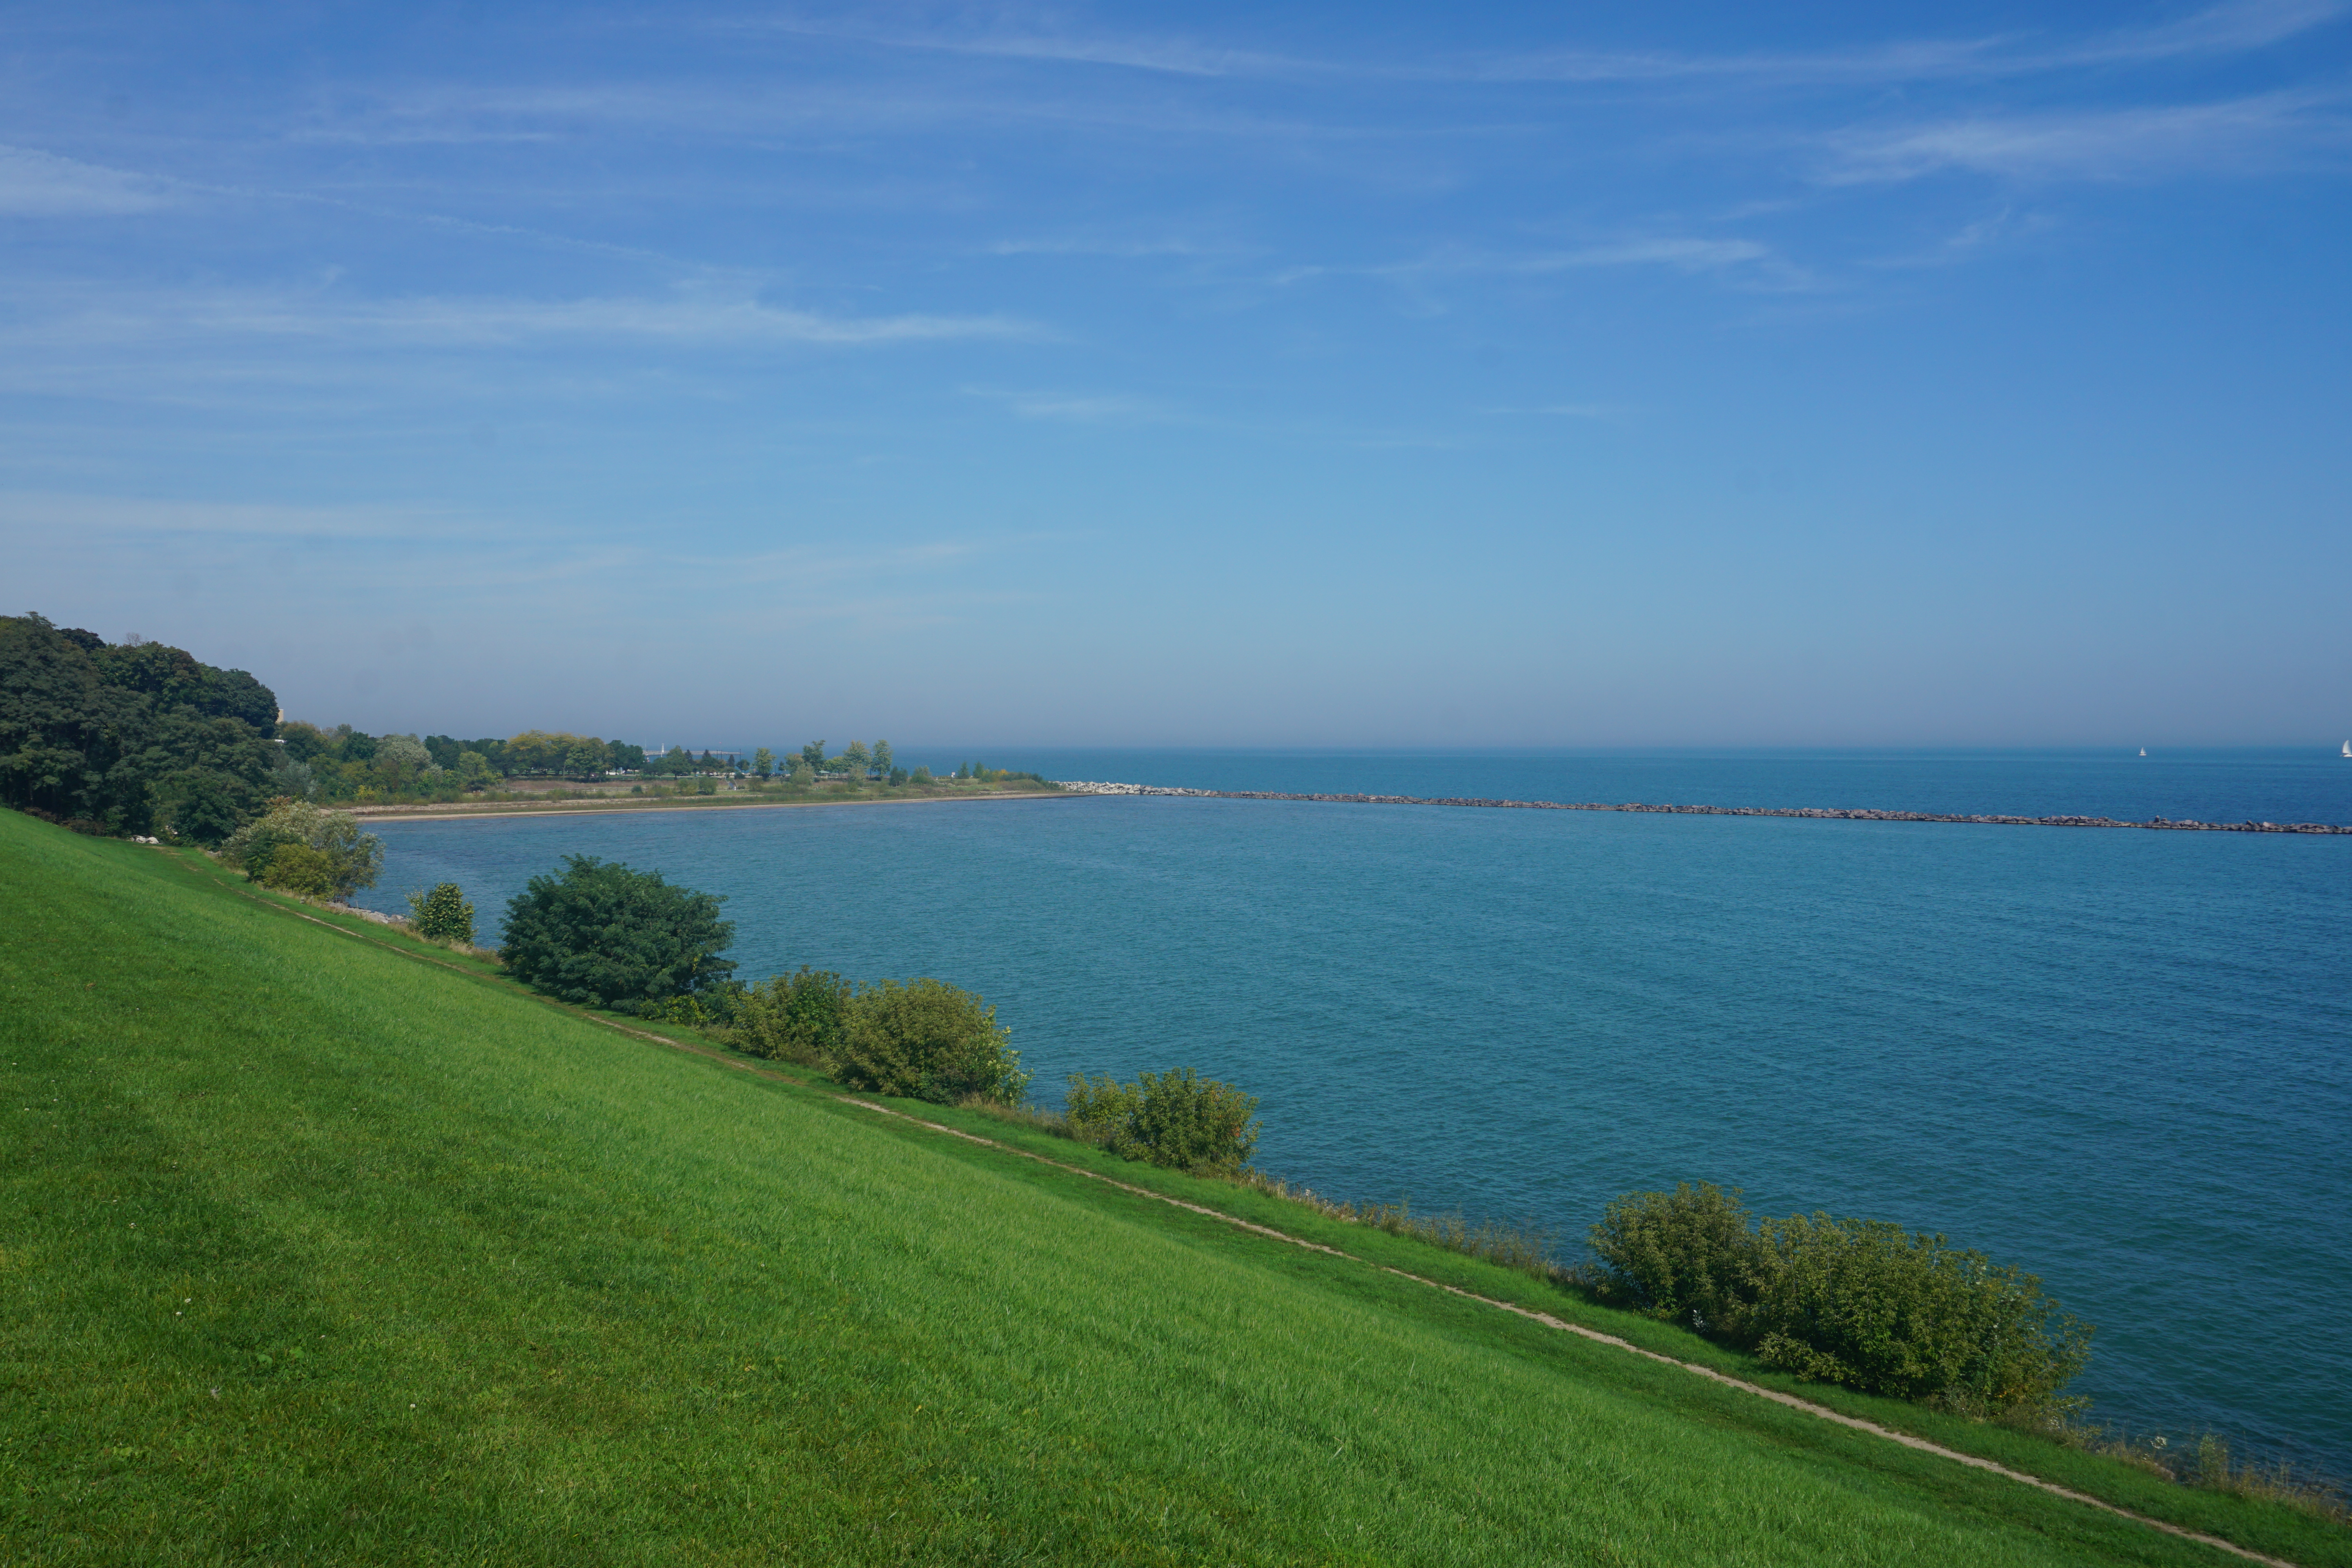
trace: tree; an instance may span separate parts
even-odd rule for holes
[[[475,751],[468,750],[459,752],[457,769],[463,787],[469,791],[478,792],[487,788],[490,781],[497,776],[484,754]]]
[[[775,767],[775,753],[770,749],[764,746],[756,748],[753,758],[753,772],[763,781],[772,776]]]
[[[877,740],[873,746],[871,756],[871,765],[876,774],[887,778],[892,773],[895,765],[891,747],[886,740]]]
[[[993,1010],[980,996],[924,977],[903,984],[886,979],[859,989],[850,1003],[845,1038],[835,1059],[840,1080],[847,1087],[950,1104],[973,1095],[1003,1103],[1015,1102],[1027,1080],[1009,1043],[1010,1030],[995,1022]]]
[[[282,750],[277,759],[268,785],[272,796],[308,800],[316,798],[318,791],[315,771],[307,763],[298,761]]]
[[[218,773],[204,769],[190,769],[166,776],[154,786],[156,821],[169,833],[211,848],[228,837],[251,813],[257,792]]]
[[[395,734],[380,737],[372,761],[373,769],[387,793],[403,793],[415,787],[433,772],[436,766],[429,750],[415,735]]]
[[[474,906],[463,900],[461,887],[451,881],[436,885],[430,891],[412,891],[406,896],[412,913],[412,925],[419,936],[430,941],[449,942],[470,947],[474,941]]]
[[[0,803],[96,824],[109,832],[144,833],[163,808],[185,812],[188,836],[208,843],[258,809],[280,754],[267,738],[276,721],[275,696],[246,672],[216,669],[165,645],[141,642],[111,647],[86,630],[60,630],[38,615],[0,618]]]
[[[854,740],[847,744],[840,760],[845,769],[853,778],[863,777],[871,764],[871,759],[863,742]]]
[[[668,885],[660,876],[585,856],[566,856],[562,873],[536,876],[508,906],[501,955],[509,972],[541,991],[576,1004],[637,1008],[719,986],[737,966],[719,956],[731,942],[735,927],[718,916],[723,898]]]
[[[603,773],[609,763],[610,750],[604,742],[596,737],[565,737],[564,770],[569,775],[584,780],[595,778]]]
[[[919,784],[928,784],[933,782],[933,776],[927,765],[919,765],[911,773],[911,782]]]
[[[824,771],[826,763],[825,742],[820,740],[804,744],[800,752],[801,757],[813,774]]]

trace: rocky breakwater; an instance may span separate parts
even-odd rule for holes
[[[1081,794],[1537,810],[1580,811],[2062,827],[2322,835],[2352,835],[2352,826],[2309,823],[2281,824],[2267,822],[2219,823],[2159,817],[2140,821],[2086,816],[2029,816],[1997,815],[1930,813],[1867,808],[1743,807],[1643,803],[1574,803],[1469,797],[1420,797],[1356,794],[1307,794],[1207,790],[1094,781],[1057,781],[1064,792]]]

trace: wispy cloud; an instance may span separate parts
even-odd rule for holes
[[[1777,260],[1769,247],[1750,240],[1698,237],[1645,237],[1600,243],[1569,249],[1526,253],[1503,253],[1460,249],[1441,250],[1422,258],[1374,264],[1312,264],[1287,269],[1276,277],[1276,283],[1289,284],[1326,276],[1360,276],[1403,281],[1454,275],[1542,275],[1591,268],[1661,266],[1689,274],[1718,272]]]
[[[2265,47],[2336,20],[2346,12],[2345,0],[2229,0],[2177,21],[2064,40],[2015,33],[1970,38],[1901,40],[1843,50],[1708,55],[1666,50],[1595,50],[1568,47],[1411,60],[1308,56],[1213,45],[1177,37],[1075,33],[1039,24],[981,29],[894,28],[802,19],[770,19],[726,26],[852,42],[876,47],[1150,72],[1187,78],[1318,77],[1439,81],[1623,84],[1715,81],[1780,86],[1874,84],[2024,75],[2102,65],[2241,52]]]
[[[108,533],[358,541],[368,539],[478,538],[479,521],[441,510],[361,505],[310,506],[28,491],[0,492],[0,528],[55,531],[68,534]]]
[[[1477,410],[1479,414],[1491,416],[1543,416],[1591,420],[1610,418],[1624,411],[1615,405],[1593,403],[1570,403],[1548,405],[1489,407]]]
[[[341,298],[328,289],[304,292],[160,292],[89,297],[76,311],[63,297],[53,301],[37,332],[92,343],[187,333],[262,339],[307,339],[404,347],[476,346],[598,341],[718,347],[788,344],[872,346],[948,340],[1035,338],[1045,333],[1034,323],[1003,315],[905,313],[865,316],[828,313],[768,304],[753,299],[688,292],[667,298],[617,297],[545,300],[488,297],[443,297],[370,300]]]
[[[2266,47],[2336,20],[2346,13],[2345,0],[2232,0],[2176,21],[2065,40],[2014,34],[1973,38],[1907,40],[1847,49],[1805,53],[1758,52],[1732,55],[1696,55],[1673,52],[1534,51],[1498,57],[1464,68],[1482,79],[1600,83],[1741,82],[1780,87],[1866,85],[2028,76],[2084,68],[2203,56],[2225,56]]]
[[[1330,65],[1313,59],[1206,44],[1179,37],[1068,34],[1034,26],[960,31],[941,28],[885,28],[864,25],[840,25],[805,18],[766,18],[756,21],[722,24],[730,29],[828,38],[870,47],[1019,60],[1104,67],[1189,77],[1260,76],[1333,69]]]
[[[1004,257],[1025,256],[1076,256],[1137,259],[1161,257],[1194,258],[1232,253],[1231,248],[1215,247],[1181,238],[1142,239],[1121,239],[1079,236],[999,240],[983,247],[985,254]]]
[[[1020,418],[1093,425],[1110,424],[1169,423],[1179,416],[1157,401],[1123,394],[1076,394],[1016,390],[974,385],[962,388],[964,395],[998,403]]]
[[[103,216],[141,213],[168,205],[173,197],[168,186],[145,176],[16,146],[0,145],[0,216]]]
[[[1901,182],[1954,169],[2015,177],[2119,179],[2179,172],[2219,171],[2276,163],[2294,154],[2352,147],[2352,126],[2338,100],[2305,92],[2281,92],[2212,103],[2005,116],[1981,116],[1851,132],[1832,140],[1824,182],[1849,184]]]

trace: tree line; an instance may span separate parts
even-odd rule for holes
[[[134,637],[112,646],[88,630],[58,627],[37,614],[0,617],[0,803],[98,834],[148,835],[162,831],[212,845],[259,813],[275,788],[282,751],[272,742],[278,714],[276,695],[249,673],[206,665],[184,650]]]
[[[938,782],[929,768],[899,765],[887,741],[852,742],[835,753],[820,740],[788,752],[760,747],[749,759],[676,746],[652,756],[634,742],[536,729],[503,738],[369,732],[281,719],[276,693],[248,672],[210,666],[185,650],[131,636],[120,644],[30,615],[0,617],[0,804],[98,834],[165,836],[215,847],[282,798],[318,805],[450,800],[501,789],[519,778],[593,782],[619,773],[656,782],[695,778],[706,792],[714,774],[809,787],[828,784],[929,786]],[[951,781],[1046,781],[976,763],[959,765]]]

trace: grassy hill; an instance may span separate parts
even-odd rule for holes
[[[75,836],[0,811],[0,1562],[1523,1563],[2221,1563],[2240,1559],[1419,1285],[848,1104],[814,1078],[761,1077],[625,1034],[397,936],[310,921],[198,857]],[[1843,1404],[2301,1563],[2352,1563],[2346,1532],[2279,1507],[2171,1488],[2108,1461],[1879,1401]],[[1587,1319],[1734,1370],[1737,1360],[1668,1330],[1584,1309],[1530,1279],[1226,1187],[1116,1163],[1058,1142],[1053,1155],[1482,1291]]]

